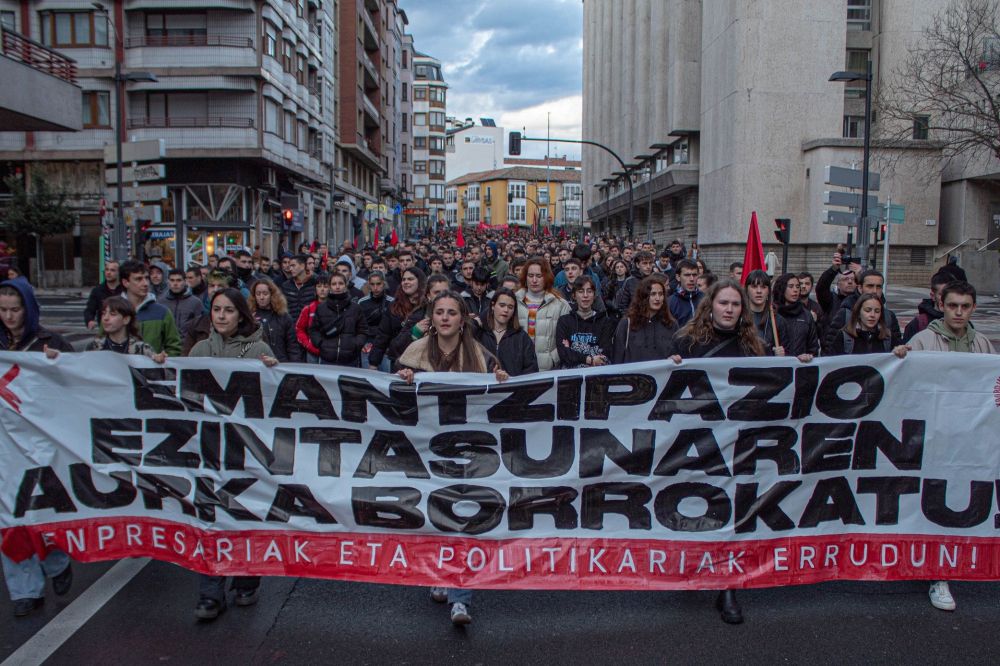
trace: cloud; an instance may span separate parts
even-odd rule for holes
[[[461,118],[493,117],[510,130],[526,126],[531,134],[545,133],[546,112],[552,112],[552,135],[579,139],[582,122],[582,3],[578,0],[505,0],[501,2],[481,0],[407,0],[401,3],[408,16],[416,50],[440,59],[449,87],[448,114]],[[558,152],[579,155],[574,146],[563,145]],[[539,155],[538,146],[526,143],[526,154]]]

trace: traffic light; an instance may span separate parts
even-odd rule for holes
[[[151,231],[152,224],[152,220],[142,220],[140,228],[142,243],[149,242],[152,238],[152,229]]]
[[[790,245],[790,238],[791,220],[787,218],[777,218],[774,220],[776,227],[774,234],[777,241],[783,245]]]
[[[879,241],[884,241],[886,237],[887,231],[887,223],[882,223],[879,227]]]
[[[291,228],[294,220],[294,210],[287,208],[282,209],[282,224],[284,229],[287,230]]]
[[[510,132],[509,137],[509,155],[514,156],[521,156],[521,146],[522,134],[519,132]]]

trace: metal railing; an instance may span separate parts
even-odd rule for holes
[[[933,261],[936,261],[947,256],[952,252],[965,245],[973,241],[982,241],[986,239],[978,238],[971,237],[967,238],[957,245],[952,247],[943,253],[935,256]]]
[[[176,34],[172,35],[148,35],[130,36],[125,38],[125,48],[144,47],[221,47],[254,48],[253,38],[249,36],[243,36],[223,34]]]
[[[177,117],[135,116],[128,119],[128,129],[153,128],[253,128],[255,124],[254,118],[244,117],[223,116]]]
[[[34,69],[74,84],[77,82],[77,66],[75,61],[33,40],[18,33],[0,28],[0,45],[2,45],[2,55],[25,64]]]

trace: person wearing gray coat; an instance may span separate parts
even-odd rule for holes
[[[181,338],[185,337],[191,327],[204,312],[203,301],[198,297],[193,295],[190,288],[186,283],[185,272],[180,269],[171,269],[168,274],[166,291],[157,298],[157,302],[167,308],[172,314]]]

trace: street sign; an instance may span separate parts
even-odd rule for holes
[[[147,185],[136,187],[124,187],[122,197],[124,202],[145,201],[158,201],[167,198],[167,187],[164,185]],[[112,201],[116,201],[116,192],[113,190],[107,193],[107,198]]]
[[[165,139],[154,139],[134,142],[126,142],[122,144],[122,162],[126,163],[135,162],[149,162],[165,158]],[[106,164],[117,164],[117,146],[113,143],[105,145],[104,160]]]
[[[889,204],[887,212],[885,204],[879,204],[876,209],[876,214],[879,219],[888,221],[893,224],[903,224],[905,220],[905,207],[901,204]]]
[[[137,182],[143,182],[159,180],[165,178],[166,174],[166,168],[164,164],[160,163],[156,164],[147,164],[123,167],[122,174],[122,183]],[[117,168],[106,169],[106,183],[111,184],[117,183]]]
[[[857,226],[861,217],[853,213],[840,211],[827,210],[823,210],[823,214],[821,220],[823,224],[841,226],[848,226],[852,227]]]
[[[826,166],[824,172],[824,183],[831,185],[855,189],[862,189],[863,170],[852,169],[836,166]],[[869,171],[869,191],[878,191],[880,186],[880,173]]]
[[[145,206],[129,206],[124,208],[124,216],[126,219],[150,221],[154,223],[160,223],[162,220],[162,207],[158,205],[147,205]]]
[[[861,208],[862,199],[861,194],[848,192],[836,191],[824,191],[823,204],[831,206],[838,206],[857,209]],[[873,210],[879,205],[877,196],[870,195],[868,198],[868,206],[869,210]]]
[[[397,203],[394,207],[393,212],[396,216],[402,213],[403,209],[401,205]]]
[[[149,231],[150,239],[156,240],[160,240],[172,238],[175,236],[176,230],[172,229],[152,229]]]

